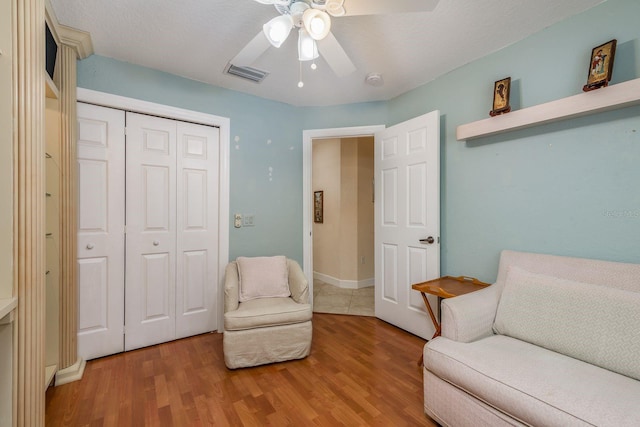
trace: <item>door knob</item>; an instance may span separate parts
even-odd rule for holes
[[[94,245],[91,243],[90,243],[86,245],[86,249],[90,250],[94,248]]]
[[[434,237],[430,236],[429,237],[422,239],[418,240],[423,244],[433,244],[435,241]]]
[[[159,241],[155,240],[157,241],[153,241],[153,245],[155,246],[158,246],[159,245]]]

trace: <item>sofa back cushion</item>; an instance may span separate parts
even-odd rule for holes
[[[498,334],[510,336],[569,356],[636,379],[640,381],[640,364],[637,359],[640,352],[640,293],[553,277],[527,271],[511,265],[508,270],[502,294],[499,302],[493,329]]]
[[[291,295],[288,278],[288,270],[287,261],[285,256],[273,256],[271,257],[237,257],[237,262],[239,282],[239,301],[243,302],[258,298],[287,297]]]

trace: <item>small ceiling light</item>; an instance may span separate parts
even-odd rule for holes
[[[375,73],[373,72],[368,74],[365,78],[365,83],[372,86],[377,87],[381,87],[384,83],[383,76],[379,73]]]
[[[274,47],[279,48],[287,38],[293,26],[293,21],[290,15],[281,15],[272,19],[263,26],[263,31],[268,40]]]
[[[317,9],[310,8],[305,11],[303,15],[303,23],[304,27],[312,38],[315,40],[321,40],[327,36],[330,30],[331,22],[329,15],[327,13]]]
[[[299,61],[308,61],[313,60],[319,56],[317,47],[316,42],[308,33],[304,28],[300,28],[299,31],[298,45],[298,49]]]

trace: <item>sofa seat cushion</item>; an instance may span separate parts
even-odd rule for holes
[[[282,298],[266,298],[254,299],[240,303],[237,310],[227,312],[224,316],[224,324],[225,330],[239,330],[282,325],[293,324],[311,320],[312,316],[311,304],[301,304],[297,303],[290,297]]]
[[[511,337],[496,335],[470,343],[460,343],[440,336],[427,343],[424,349],[424,367],[444,380],[460,388],[488,404],[526,424],[574,426],[592,425],[605,426],[640,426],[640,381],[610,371]]]

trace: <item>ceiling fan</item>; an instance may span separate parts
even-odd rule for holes
[[[244,77],[249,77],[256,72],[262,72],[250,66],[271,46],[279,48],[294,28],[298,28],[298,62],[313,61],[311,68],[315,69],[315,59],[321,54],[334,73],[339,77],[347,76],[357,69],[331,31],[331,17],[354,16],[429,11],[434,9],[439,0],[254,0],[259,3],[274,5],[279,15],[264,24],[262,29],[229,63],[225,71],[231,72],[232,67],[236,69],[244,69]],[[303,83],[301,78],[297,86],[302,87]],[[253,79],[260,82],[266,75],[265,73],[260,80]]]

